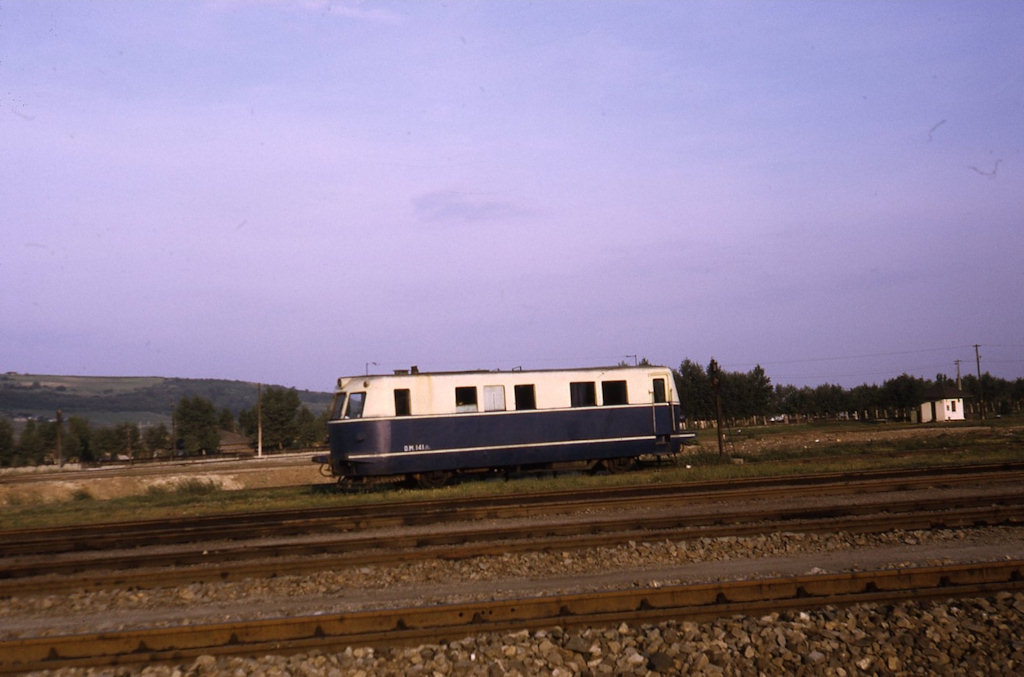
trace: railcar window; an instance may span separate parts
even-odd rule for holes
[[[514,386],[515,406],[516,410],[533,410],[537,408],[536,405],[535,384],[527,384]]]
[[[346,393],[342,392],[336,394],[331,410],[332,414],[332,420],[336,420],[341,418],[346,400]]]
[[[619,381],[606,381],[602,382],[602,400],[604,405],[623,405],[628,404],[627,389],[625,380]]]
[[[477,391],[475,387],[456,387],[455,391],[456,403],[456,412],[474,412],[478,411]]]
[[[394,389],[395,413],[396,416],[407,416],[411,415],[411,398],[409,389]]]
[[[667,401],[666,381],[662,378],[653,379],[653,395],[655,403],[666,403]]]
[[[506,407],[505,404],[505,391],[503,385],[496,385],[492,386],[484,386],[484,411],[504,411]]]
[[[351,394],[348,399],[348,408],[345,417],[349,419],[356,418],[361,418],[363,414],[364,403],[365,399],[365,392],[357,392]]]
[[[570,382],[570,403],[572,407],[596,406],[596,387],[594,382]]]

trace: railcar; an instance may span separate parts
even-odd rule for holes
[[[328,462],[331,473],[342,481],[404,476],[425,487],[443,484],[452,474],[472,471],[556,467],[560,464],[585,462],[614,472],[626,468],[639,456],[677,454],[685,439],[694,435],[682,431],[671,369],[652,366],[621,366],[559,370],[507,371],[420,372],[415,368],[384,375],[339,377],[328,424],[330,459],[313,459]]]

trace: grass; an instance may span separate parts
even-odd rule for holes
[[[684,454],[657,467],[615,475],[592,475],[581,473],[538,474],[512,479],[473,480],[434,490],[408,489],[390,485],[385,488],[358,493],[339,493],[330,482],[321,485],[249,490],[224,490],[218,483],[201,479],[184,480],[135,496],[97,501],[85,490],[79,490],[70,501],[46,505],[11,504],[0,513],[0,529],[7,529],[152,519],[198,515],[390,502],[551,491],[592,487],[721,480],[878,469],[941,466],[1018,461],[1024,459],[1024,417],[1013,420],[1001,419],[991,425],[948,427],[939,435],[879,440],[864,443],[842,442],[806,446],[799,442],[760,453],[719,455],[714,431],[701,431],[698,446],[685,447]],[[796,425],[747,429],[748,440],[778,440],[783,432],[793,433]],[[806,428],[822,435],[833,434],[839,437],[867,429],[862,423],[837,426]]]

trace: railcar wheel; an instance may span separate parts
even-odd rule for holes
[[[415,484],[419,487],[425,489],[433,489],[442,487],[446,484],[450,476],[449,472],[441,471],[431,471],[422,473],[415,473],[412,477]]]
[[[618,474],[630,470],[634,465],[635,459],[627,457],[621,457],[619,458],[612,458],[603,460],[601,463],[602,468],[610,474]]]

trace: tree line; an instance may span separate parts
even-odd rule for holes
[[[97,428],[86,418],[72,414],[62,421],[29,418],[18,435],[11,420],[0,416],[0,467],[72,461],[95,463],[107,460],[194,456],[218,453],[222,432],[243,434],[255,448],[260,417],[262,421],[264,450],[300,449],[324,442],[328,411],[316,416],[302,403],[295,389],[267,387],[260,402],[234,415],[228,408],[217,409],[212,400],[199,396],[182,396],[174,407],[171,425],[141,426],[132,422]],[[955,382],[943,373],[930,380],[903,374],[877,385],[865,384],[848,389],[831,383],[815,386],[774,385],[760,364],[747,372],[722,371],[713,359],[706,368],[686,358],[673,372],[683,417],[689,422],[716,420],[719,402],[725,421],[761,421],[781,415],[793,420],[826,418],[883,419],[908,420],[928,390],[938,385],[951,385]],[[980,380],[971,374],[962,378],[962,390],[977,413],[979,391],[989,414],[1001,415],[1024,411],[1024,379],[1009,381],[985,373]]]
[[[715,392],[716,386],[725,420],[752,420],[781,416],[797,420],[823,418],[889,419],[908,420],[912,413],[923,401],[929,390],[943,384],[954,390],[957,382],[944,374],[937,374],[935,379],[926,379],[905,374],[884,381],[881,385],[865,384],[851,388],[829,383],[817,386],[773,385],[760,364],[747,372],[732,372],[721,370],[713,359],[706,368],[686,358],[674,373],[683,416],[689,421],[711,421],[717,418]],[[961,391],[976,413],[979,409],[979,399],[984,401],[987,414],[1004,415],[1024,410],[1024,378],[1008,381],[984,372],[980,380],[974,375],[961,377]]]
[[[174,406],[170,428],[164,423],[148,426],[125,422],[110,426],[94,427],[87,418],[72,414],[66,419],[27,419],[18,435],[10,418],[0,418],[0,467],[5,467],[74,461],[88,464],[112,460],[134,460],[209,455],[219,453],[222,433],[237,433],[247,437],[255,449],[260,418],[262,418],[262,441],[265,450],[279,450],[305,448],[323,442],[326,434],[326,411],[317,417],[302,403],[295,389],[268,387],[259,402],[240,411],[237,417],[227,408],[218,409],[212,400],[199,396],[183,396]]]

